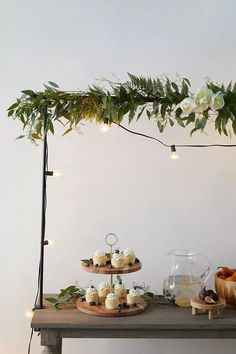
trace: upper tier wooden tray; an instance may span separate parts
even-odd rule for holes
[[[84,271],[92,273],[101,274],[120,274],[136,272],[142,268],[142,263],[140,262],[135,264],[131,266],[128,266],[128,265],[122,268],[109,268],[109,265],[102,266],[100,267],[96,267],[93,265],[85,266],[87,265],[83,262],[81,262],[82,268]]]
[[[131,306],[127,309],[125,309],[120,312],[118,312],[115,308],[114,310],[106,309],[104,302],[103,301],[101,306],[92,306],[88,303],[84,301],[83,303],[79,298],[76,302],[76,306],[78,310],[82,312],[90,315],[106,317],[122,317],[134,315],[141,313],[147,308],[148,304],[148,303],[145,299],[141,298],[139,303],[135,307]]]

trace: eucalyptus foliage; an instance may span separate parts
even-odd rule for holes
[[[64,135],[78,129],[83,121],[120,125],[126,116],[129,123],[140,118],[142,114],[146,114],[147,118],[155,120],[158,130],[162,133],[167,126],[173,126],[177,124],[183,128],[190,125],[191,129],[191,134],[196,131],[203,131],[207,124],[213,122],[216,130],[220,134],[229,135],[231,130],[236,134],[236,84],[232,85],[231,82],[227,87],[208,81],[204,84],[215,94],[220,91],[224,99],[224,107],[213,113],[209,108],[201,112],[192,112],[188,115],[184,114],[180,104],[184,99],[192,95],[190,81],[186,78],[173,81],[169,79],[149,78],[129,74],[129,80],[123,83],[104,80],[109,87],[105,89],[96,85],[89,86],[87,90],[70,92],[61,90],[56,83],[49,81],[43,91],[23,90],[21,95],[8,109],[8,117],[22,121],[24,133],[17,138],[27,137],[33,142],[44,137],[44,132],[55,133],[55,123],[59,122],[65,127]]]

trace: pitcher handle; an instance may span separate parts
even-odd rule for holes
[[[200,279],[201,279],[203,283],[206,283],[209,278],[211,275],[213,271],[212,268],[212,264],[209,258],[203,254],[199,253],[198,256],[204,258],[207,262],[207,267],[205,271],[200,275]]]

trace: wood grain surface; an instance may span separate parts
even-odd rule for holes
[[[171,304],[163,305],[149,304],[146,310],[137,316],[115,317],[90,316],[78,311],[74,305],[70,307],[66,307],[58,311],[55,310],[52,305],[45,301],[45,309],[35,310],[31,324],[32,328],[40,329],[42,333],[46,331],[47,333],[51,331],[60,337],[67,338],[217,338],[236,338],[236,309],[225,308],[223,315],[216,318],[210,322],[204,313],[197,316],[192,316],[191,312],[191,308],[181,308]],[[50,297],[55,296],[55,294],[48,294],[44,297]]]
[[[76,302],[76,306],[78,310],[84,313],[91,315],[107,317],[124,317],[134,315],[141,313],[147,308],[148,304],[142,297],[137,305],[138,306],[131,306],[127,309],[123,309],[120,313],[115,309],[116,310],[111,310],[106,308],[104,303],[103,301],[101,306],[90,306],[90,304],[85,301],[83,303],[79,298]],[[124,300],[120,302],[120,303],[124,302]]]
[[[82,269],[87,272],[91,273],[102,274],[121,274],[130,273],[138,271],[142,268],[142,262],[136,263],[130,266],[126,265],[122,268],[109,268],[109,265],[102,266],[98,267],[96,267],[93,265],[91,265],[87,266],[86,263],[82,262],[81,263]]]
[[[191,299],[191,306],[201,310],[211,310],[216,311],[225,307],[226,305],[226,301],[224,299],[220,298],[219,299],[215,304],[207,304],[199,298],[197,297],[195,297]]]

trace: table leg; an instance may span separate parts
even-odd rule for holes
[[[44,348],[42,352],[42,354],[62,354],[62,340],[59,336],[56,330],[41,330],[41,345],[45,347]]]
[[[62,338],[60,338],[58,342],[58,353],[56,354],[62,354]]]
[[[208,315],[209,320],[212,320],[214,316],[214,312],[211,310],[209,310]]]
[[[45,346],[43,349],[42,354],[58,354],[58,352],[57,347],[53,346]]]
[[[192,308],[192,315],[197,315],[198,311],[197,308],[193,307]]]

